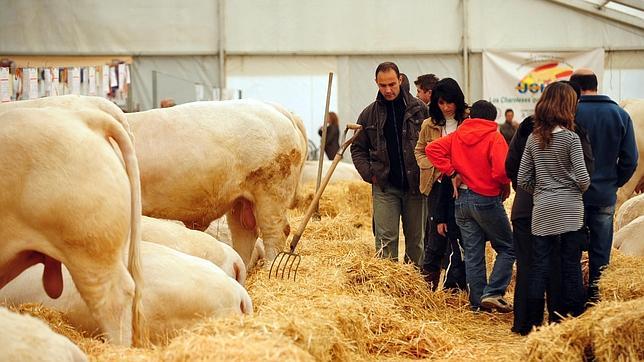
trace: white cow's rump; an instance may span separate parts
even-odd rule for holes
[[[131,140],[122,125],[105,111],[87,107],[81,101],[75,111],[52,107],[38,108],[0,107],[0,166],[3,170],[0,187],[0,289],[33,264],[43,263],[42,284],[47,294],[55,298],[63,292],[61,263],[67,267],[81,295],[111,341],[130,346],[133,335],[138,338],[140,330],[139,311],[141,282],[139,264],[140,218],[141,209],[138,166]],[[113,148],[110,140],[114,141],[123,156],[122,160]],[[126,264],[126,254],[129,239],[129,265]]]
[[[620,206],[635,193],[641,193],[644,189],[644,99],[634,99],[622,102],[622,106],[629,114],[633,122],[633,127],[639,155],[638,158],[638,165],[633,175],[629,181],[618,190],[617,195],[616,210],[619,210]]]
[[[11,312],[7,308],[0,307],[0,355],[0,360],[7,361],[69,362],[76,362],[87,361],[85,354],[73,343],[67,338],[61,335],[54,333],[45,323],[38,319],[27,315],[23,315]]]
[[[637,256],[644,257],[644,238],[642,237],[644,234],[644,216],[640,216],[623,227],[619,231],[614,234],[614,246],[625,255]]]
[[[627,200],[620,206],[616,213],[615,222],[615,231],[619,231],[623,227],[627,225],[632,221],[638,217],[644,215],[644,193],[633,197]]]
[[[190,228],[205,230],[210,222],[226,214],[234,246],[248,267],[260,231],[265,244],[267,258],[273,258],[283,245],[290,231],[285,211],[293,205],[306,154],[307,140],[301,120],[293,116],[289,117],[272,105],[260,101],[241,100],[217,102],[199,102],[126,115],[134,133],[142,180],[143,209],[144,215],[182,221]]]
[[[362,180],[352,163],[339,162],[335,169],[329,182],[331,183],[339,181],[358,180]],[[314,183],[317,181],[318,161],[306,161],[301,181],[303,183]],[[322,180],[328,172],[329,167],[333,161],[324,160],[321,178]]]
[[[142,239],[151,242],[163,245],[190,255],[210,261],[222,269],[226,274],[235,279],[243,286],[246,279],[246,268],[241,258],[235,250],[230,246],[216,239],[204,232],[188,229],[188,228],[173,221],[152,218],[144,216],[142,218]]]
[[[221,317],[233,314],[252,314],[253,306],[250,297],[244,288],[211,262],[185,254],[164,246],[143,241],[141,245],[143,272],[147,287],[143,290],[143,313],[152,343],[163,343],[167,336],[171,336],[182,328],[186,328],[204,317]],[[63,275],[66,287],[61,297],[57,299],[51,299],[35,284],[42,273],[42,266],[36,265],[26,271],[0,291],[0,299],[16,304],[27,303],[40,303],[49,308],[63,312],[71,324],[80,330],[93,334],[100,334],[101,330],[100,326],[91,315],[75,288],[67,270],[63,267]]]
[[[125,115],[120,108],[110,101],[102,97],[71,95],[65,95],[61,96],[56,96],[48,97],[4,103],[0,107],[0,111],[4,111],[19,108],[32,108],[55,107],[63,108],[69,110],[77,110],[80,108],[87,108],[99,110],[106,113],[116,119],[125,129],[130,136],[130,128]]]

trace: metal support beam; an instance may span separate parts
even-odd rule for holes
[[[549,1],[564,6],[577,10],[583,11],[587,13],[633,27],[644,31],[644,20],[638,17],[607,8],[598,9],[597,5],[581,0],[547,0]]]
[[[622,5],[626,6],[642,11],[644,11],[644,1],[640,0],[613,0],[612,2]]]
[[[462,51],[463,59],[463,84],[465,100],[469,103],[470,90],[469,73],[469,46],[468,21],[468,0],[462,0],[462,15],[463,19],[462,30],[463,28],[462,41],[463,47]]]
[[[597,7],[600,10],[608,4],[611,0],[606,0],[601,4]]]
[[[225,39],[226,41],[225,32],[225,0],[218,0],[218,59],[219,67],[218,71],[219,77],[220,99],[222,99],[223,91],[226,86],[225,58]]]

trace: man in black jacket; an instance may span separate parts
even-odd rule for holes
[[[406,255],[405,260],[421,266],[423,256],[424,223],[426,212],[425,198],[419,191],[419,169],[414,156],[414,150],[422,121],[428,117],[427,107],[405,89],[401,87],[402,78],[396,63],[386,62],[378,66],[375,73],[379,90],[376,100],[364,109],[357,120],[363,127],[363,131],[350,147],[354,165],[363,179],[372,184],[373,216],[376,250],[380,256],[398,260],[398,246],[399,224],[402,216]]]

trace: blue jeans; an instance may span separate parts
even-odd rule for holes
[[[558,276],[561,281],[561,288],[557,291],[560,295],[550,296],[560,304],[552,310],[564,316],[568,315],[579,316],[583,311],[585,299],[581,266],[581,245],[585,238],[585,229],[564,233],[559,235],[533,236],[532,261],[532,269],[528,279],[529,284],[528,299],[543,299],[549,280],[553,276],[552,269],[553,250],[560,246],[559,261],[560,271]],[[541,310],[541,317],[544,311]]]
[[[469,297],[471,308],[475,309],[479,307],[482,298],[489,296],[504,295],[512,275],[512,268],[515,258],[512,243],[512,233],[509,221],[501,200],[500,196],[490,197],[481,195],[469,190],[459,190],[459,196],[455,201],[455,207],[456,221],[461,230],[464,252],[467,284],[469,289]],[[491,244],[497,255],[488,283],[486,275],[485,244],[486,240],[490,240]]]
[[[373,223],[375,238],[375,245],[377,254],[382,257],[398,260],[399,223],[402,217],[403,231],[405,239],[405,261],[414,263],[417,267],[421,267],[424,251],[424,228],[426,217],[426,197],[421,194],[413,194],[409,191],[405,192],[397,188],[389,187],[385,189],[372,185],[373,213]]]
[[[615,209],[614,205],[606,207],[590,206],[585,206],[585,222],[590,231],[589,244],[589,283],[588,296],[589,300],[594,301],[599,300],[599,291],[597,285],[603,268],[609,264],[613,237],[613,218]]]

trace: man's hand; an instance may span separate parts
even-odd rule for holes
[[[506,185],[501,185],[501,193],[502,201],[504,201],[509,197],[510,193],[510,184],[504,184]]]
[[[444,237],[446,236],[447,230],[447,224],[445,223],[441,223],[437,225],[437,230],[438,234]]]
[[[451,180],[453,187],[453,196],[455,199],[458,198],[458,189],[459,187],[462,183],[462,179],[460,174],[456,174],[455,176],[451,178]]]

